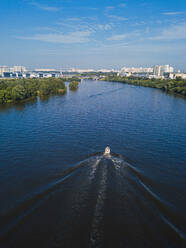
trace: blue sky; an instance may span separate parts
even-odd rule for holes
[[[0,43],[0,65],[25,65],[32,68],[40,67],[65,68],[73,67],[84,68],[120,68],[124,66],[151,66],[155,64],[170,64],[177,68],[186,71],[186,0],[153,0],[149,1],[145,0],[113,0],[115,1],[107,0],[44,0],[1,0],[0,15],[1,30]]]

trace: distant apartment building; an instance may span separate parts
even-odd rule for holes
[[[99,69],[94,71],[97,71],[95,72],[108,73],[113,73],[111,72],[115,73],[119,72],[119,70],[111,69]]]
[[[0,75],[3,76],[5,72],[10,72],[10,70],[8,66],[0,66]]]
[[[157,65],[153,67],[153,75],[159,77],[161,74],[161,67]]]
[[[23,73],[27,71],[26,68],[27,67],[21,66],[12,66],[14,67],[10,68],[10,71],[14,73],[16,72],[20,72]]]
[[[119,71],[118,75],[122,76],[126,76],[128,77],[134,75],[132,74],[137,75],[142,75],[144,76],[148,74],[152,74],[153,72],[153,68],[149,67],[144,68],[146,67],[124,67]]]
[[[95,72],[95,70],[91,69],[81,69],[71,68],[67,70],[67,72],[72,73],[86,73]]]
[[[123,76],[129,77],[132,76],[136,76],[150,78],[150,79],[153,78],[171,78],[173,73],[174,73],[174,68],[169,65],[156,65],[153,67],[145,67],[147,68],[141,67],[123,67],[118,74],[118,75]]]
[[[52,72],[56,72],[58,70],[54,69],[46,69],[42,68],[40,69],[36,69],[33,71],[38,72],[42,72],[45,73],[43,72],[47,73]]]
[[[12,77],[12,73],[10,72],[3,72],[3,75],[2,76],[6,78],[11,78]]]
[[[10,68],[7,66],[0,66],[0,75],[4,77],[12,77],[13,74],[13,77],[16,77],[16,74],[14,73],[22,73],[26,72],[26,68],[23,66],[14,66],[11,68]]]
[[[186,73],[177,73],[173,74],[174,78],[179,78],[186,79]]]
[[[127,67],[123,67],[120,72],[121,73],[133,73],[131,74],[136,73],[152,73],[153,72],[153,68],[149,67],[148,68],[140,67],[134,68],[136,67],[130,67],[132,68]]]
[[[154,76],[159,77],[163,77],[166,75],[164,74],[169,74],[174,72],[174,68],[169,65],[155,65],[153,68],[153,72]]]

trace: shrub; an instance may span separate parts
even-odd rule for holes
[[[77,90],[79,86],[79,83],[76,81],[72,81],[69,86],[69,89],[72,90]]]

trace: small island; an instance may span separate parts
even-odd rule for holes
[[[77,81],[73,81],[69,84],[69,88],[72,92],[73,91],[77,90],[79,86],[79,82]]]

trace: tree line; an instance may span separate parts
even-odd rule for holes
[[[60,94],[64,94],[66,91],[66,87],[64,82],[65,80],[64,79],[50,78],[48,79],[6,79],[0,80],[0,104],[8,103],[17,102],[23,101],[31,98],[35,98],[38,96],[46,96]]]
[[[140,86],[148,87],[160,89],[168,93],[178,94],[179,95],[186,96],[186,80],[184,80],[181,78],[177,78],[172,80],[168,80],[164,79],[165,80],[159,79],[150,79],[138,78],[128,77],[112,76],[108,76],[104,78],[105,81],[109,81],[118,82]]]

